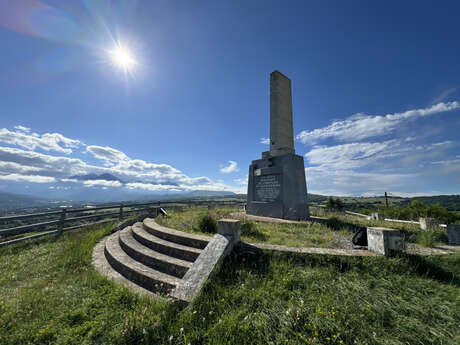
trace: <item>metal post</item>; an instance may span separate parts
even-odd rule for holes
[[[123,204],[120,204],[119,211],[119,219],[121,220],[123,216]]]
[[[58,229],[57,236],[58,237],[62,234],[64,227],[66,216],[66,208],[63,208],[61,213],[58,225]]]

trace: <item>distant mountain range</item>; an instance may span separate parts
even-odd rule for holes
[[[125,191],[120,188],[111,188],[104,190],[97,188],[89,188],[83,187],[70,194],[72,198],[53,198],[51,193],[43,194],[47,197],[41,197],[37,195],[28,195],[5,192],[0,192],[0,215],[5,211],[28,208],[54,207],[63,203],[67,204],[71,203],[75,204],[89,202],[104,203],[126,201],[166,201],[196,199],[212,199],[226,197],[245,199],[246,195],[223,191],[198,191],[167,193],[144,193]],[[418,200],[428,204],[439,203],[451,211],[460,211],[460,195],[442,195],[438,196],[431,196],[407,198],[390,196],[389,199],[391,204],[406,205],[413,200]],[[340,197],[345,205],[346,209],[366,208],[372,205],[380,205],[384,204],[384,197]],[[312,204],[323,204],[327,201],[328,196],[313,194],[308,194],[308,202]]]
[[[36,204],[37,200],[85,202],[109,202],[145,200],[165,200],[187,198],[235,195],[235,193],[228,191],[185,191],[181,192],[173,191],[149,191],[138,189],[130,189],[117,186],[89,185],[67,181],[67,182],[58,181],[51,186],[47,184],[16,182],[12,182],[2,186],[0,193],[5,192],[5,202],[0,203],[0,207],[7,207],[9,208],[27,204],[26,197],[31,204]],[[97,180],[112,181],[118,181],[123,185],[127,182],[111,174],[106,173],[104,174],[96,174],[76,175],[69,177],[70,180],[85,181],[93,181]],[[18,195],[17,202],[12,202],[14,195]],[[7,200],[9,200],[9,206]]]
[[[112,174],[106,173],[98,175],[93,173],[94,174],[78,175],[72,176],[69,178],[83,181],[92,180],[99,180],[114,181],[118,181],[122,183],[124,183],[122,180]]]

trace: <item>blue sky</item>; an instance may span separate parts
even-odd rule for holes
[[[57,183],[67,183],[69,188],[80,183],[71,179],[73,175],[108,172],[121,178],[126,184],[106,181],[93,182],[88,188],[126,188],[148,191],[185,190],[219,190],[246,191],[248,165],[268,148],[263,139],[269,136],[269,73],[276,69],[292,79],[295,146],[297,154],[305,156],[307,188],[312,193],[340,195],[376,195],[386,191],[402,195],[459,194],[460,189],[460,55],[458,15],[460,7],[459,1],[381,1],[223,1],[23,0],[19,1],[0,0],[0,191],[15,183],[20,193],[23,186],[37,184],[48,187],[51,194]],[[114,65],[110,55],[118,44],[130,51],[137,64],[129,72]]]

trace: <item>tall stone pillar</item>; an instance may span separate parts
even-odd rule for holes
[[[308,218],[307,195],[304,162],[303,156],[295,155],[293,135],[291,80],[279,72],[275,71],[270,74],[270,151],[262,152],[262,159],[253,161],[249,168],[247,203],[247,213],[255,215],[296,220],[302,220]]]
[[[295,153],[293,135],[292,107],[291,80],[278,71],[273,71],[270,76],[270,156],[277,156],[288,153]]]

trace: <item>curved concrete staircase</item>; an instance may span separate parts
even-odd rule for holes
[[[186,233],[160,226],[153,219],[147,218],[142,222],[138,222],[112,234],[96,245],[93,254],[93,264],[100,273],[138,292],[146,294],[171,293],[173,289],[177,287],[181,280],[211,239],[210,237]]]

